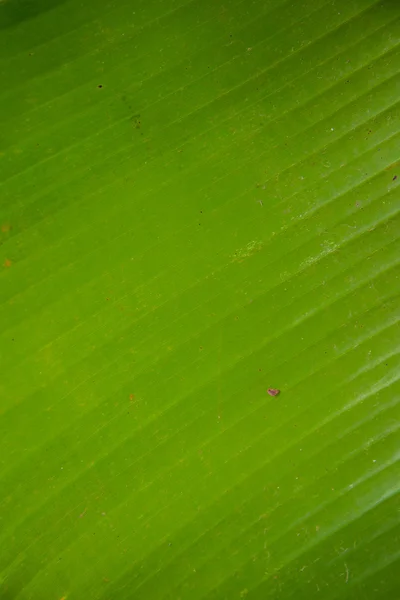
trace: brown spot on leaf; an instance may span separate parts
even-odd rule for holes
[[[7,259],[5,259],[4,264],[3,262],[4,267],[8,268],[10,267],[12,263],[11,260]]]
[[[10,232],[11,228],[10,224],[6,223],[1,226],[1,231],[4,233]]]
[[[267,391],[267,393],[271,396],[278,396],[280,394],[280,390],[278,389],[273,388],[269,388]]]
[[[385,168],[385,171],[388,171],[394,168],[400,167],[400,160],[393,162],[392,164]]]

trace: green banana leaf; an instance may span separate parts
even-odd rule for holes
[[[399,437],[400,83],[400,2],[393,0],[88,0],[0,0],[0,599],[49,600],[394,599],[400,599]]]

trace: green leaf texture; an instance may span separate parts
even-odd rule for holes
[[[400,83],[400,3],[395,0],[0,0],[0,362],[0,596],[2,600],[301,600],[400,599],[399,437]],[[267,394],[268,387],[281,390],[277,397]]]

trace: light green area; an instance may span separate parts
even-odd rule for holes
[[[399,599],[400,537],[399,499],[400,133],[400,2],[388,0],[124,0],[0,0],[0,599],[5,600],[225,600]],[[266,394],[269,386],[282,390],[276,398]]]

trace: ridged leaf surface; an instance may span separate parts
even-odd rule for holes
[[[138,0],[119,2],[111,0],[1,0],[0,11],[0,597],[5,600],[231,600],[396,599],[400,598],[399,437],[400,81],[400,3],[394,0]]]

